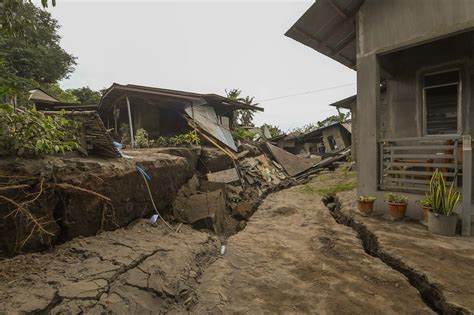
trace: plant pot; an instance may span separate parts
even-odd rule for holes
[[[404,217],[406,212],[407,206],[407,204],[395,203],[387,202],[388,210],[391,217],[395,219],[400,219]]]
[[[374,201],[372,201],[366,202],[358,200],[357,202],[358,206],[358,209],[361,213],[368,214],[372,213],[374,204]]]
[[[447,236],[455,236],[457,222],[458,218],[457,215],[446,216],[446,215],[434,213],[430,211],[428,215],[429,217],[428,223],[429,231],[435,234]]]
[[[430,212],[431,208],[427,207],[422,207],[423,218],[423,222],[427,224],[428,224],[429,220],[429,216],[428,213]]]

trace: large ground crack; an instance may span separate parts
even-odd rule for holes
[[[366,253],[374,257],[378,258],[384,263],[396,271],[402,273],[408,280],[411,285],[418,290],[424,302],[435,312],[445,314],[471,314],[470,311],[460,306],[448,302],[445,297],[441,288],[430,280],[425,274],[412,268],[398,258],[385,251],[380,245],[377,237],[367,226],[360,222],[355,220],[352,216],[346,214],[341,211],[341,204],[337,197],[324,197],[322,201],[328,208],[332,216],[337,223],[345,225],[352,228],[358,235],[362,242],[363,247]]]

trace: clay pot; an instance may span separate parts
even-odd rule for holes
[[[429,231],[435,234],[447,236],[455,236],[456,228],[457,223],[458,219],[457,215],[446,216],[446,215],[434,213],[430,211],[428,215],[429,215]]]
[[[428,219],[429,217],[428,212],[432,209],[428,207],[422,207],[423,218],[423,222],[427,224],[428,224],[429,219]]]
[[[357,203],[358,209],[361,213],[368,214],[372,213],[374,204],[374,201],[366,202],[358,200]]]
[[[395,219],[400,219],[404,217],[406,212],[407,206],[407,204],[395,203],[387,202],[388,210],[391,217]]]

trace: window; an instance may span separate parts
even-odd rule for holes
[[[460,100],[460,74],[459,70],[449,71],[425,75],[423,78],[423,91],[426,135],[453,134],[457,134],[459,129],[458,122],[458,115]]]
[[[330,148],[332,151],[336,149],[337,149],[337,145],[335,140],[334,137],[335,136],[330,135],[332,136],[328,136],[327,138]]]

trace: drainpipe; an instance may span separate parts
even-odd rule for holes
[[[130,132],[131,146],[133,147],[135,146],[134,135],[132,121],[131,111],[130,104],[128,96],[126,98],[128,112],[129,122]]]

